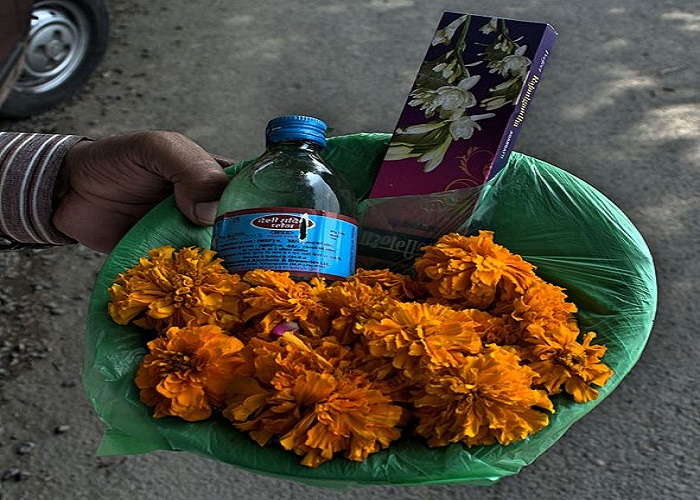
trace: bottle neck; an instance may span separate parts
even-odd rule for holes
[[[314,141],[304,140],[298,139],[300,140],[288,140],[278,141],[270,143],[268,141],[267,148],[269,150],[282,150],[287,149],[302,150],[310,152],[319,152],[323,149],[321,145]]]

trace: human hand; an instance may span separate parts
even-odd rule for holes
[[[109,252],[129,229],[155,205],[173,192],[178,207],[189,220],[200,225],[213,225],[218,200],[229,180],[221,167],[233,164],[231,160],[211,155],[183,135],[173,132],[146,131],[126,134],[93,141],[81,141],[71,148],[64,157],[56,190],[57,205],[53,218],[54,227],[87,247],[104,253]]]

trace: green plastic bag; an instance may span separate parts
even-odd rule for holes
[[[146,350],[143,333],[138,327],[117,325],[107,316],[108,289],[118,273],[131,267],[153,247],[169,244],[175,247],[210,245],[211,229],[192,225],[178,211],[172,198],[161,203],[131,230],[109,256],[98,276],[89,308],[83,381],[87,394],[106,428],[98,453],[104,455],[143,453],[156,450],[179,450],[191,452],[261,474],[299,481],[307,484],[336,488],[364,485],[405,485],[466,483],[485,485],[519,472],[560,439],[570,426],[605,399],[637,362],[650,334],[656,307],[656,282],[652,258],[644,241],[627,217],[598,191],[577,178],[549,164],[514,152],[508,164],[484,189],[470,225],[473,230],[488,229],[495,232],[495,240],[537,266],[540,277],[566,288],[569,298],[578,306],[581,331],[597,331],[597,341],[609,347],[603,360],[616,373],[599,392],[598,400],[578,405],[565,395],[555,398],[556,411],[546,428],[524,440],[507,446],[496,445],[467,448],[458,444],[436,449],[429,448],[420,440],[407,437],[360,463],[338,457],[313,469],[300,465],[298,456],[274,446],[261,447],[222,418],[192,423],[175,418],[153,419],[149,408],[142,404],[133,378]],[[329,139],[325,157],[347,176],[359,197],[366,196],[388,143],[389,134],[359,134]]]

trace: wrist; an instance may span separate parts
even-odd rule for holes
[[[65,195],[70,191],[71,185],[71,176],[75,165],[79,162],[78,158],[82,155],[84,150],[92,141],[86,138],[75,143],[65,154],[58,171],[53,191],[53,206],[57,207]]]

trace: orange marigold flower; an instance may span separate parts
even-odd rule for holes
[[[277,412],[270,411],[270,407],[278,398],[280,390],[305,373],[323,373],[332,371],[334,367],[333,363],[310,347],[309,338],[304,340],[289,332],[284,334],[276,341],[268,341],[258,338],[251,340],[247,347],[252,351],[254,371],[250,376],[250,380],[236,380],[232,388],[232,392],[224,416],[233,421],[239,430],[248,431],[251,437],[263,447],[273,436],[283,434],[290,430],[300,416],[295,412],[287,412],[279,407]],[[335,351],[334,355],[344,358],[344,354]],[[347,348],[341,347],[347,354]]]
[[[369,318],[378,316],[395,302],[390,293],[378,284],[371,285],[363,283],[357,280],[337,281],[326,289],[321,297],[323,303],[332,312],[331,333],[345,344],[351,344],[357,340],[356,325],[360,322],[366,322]]]
[[[135,381],[139,389],[142,402],[155,408],[154,417],[177,416],[189,421],[203,420],[211,416],[212,406],[224,406],[229,383],[243,362],[237,354],[244,346],[239,340],[226,334],[218,326],[201,326],[203,327],[170,328],[164,337],[160,337],[148,343],[149,353],[145,357],[138,370]]]
[[[330,312],[326,306],[321,303],[320,296],[326,288],[324,280],[313,278],[308,282],[303,281],[297,282],[293,280],[288,272],[280,272],[260,270],[254,270],[245,274],[243,280],[253,286],[245,294],[246,309],[243,316],[245,320],[258,318],[265,334],[270,334],[279,323],[296,322],[305,332],[319,337],[328,329]]]
[[[520,358],[511,348],[492,346],[481,354],[465,357],[461,365],[444,370],[439,376],[432,377],[416,395],[414,405],[418,423],[415,433],[427,439],[429,446],[437,447],[460,442],[468,446],[491,444],[497,441],[503,445],[524,439],[547,425],[549,420],[547,414],[537,408],[554,412],[552,404],[545,391],[532,389],[532,384],[538,373],[528,367],[520,364]]]
[[[566,301],[567,297],[562,288],[543,281],[534,285],[526,290],[522,295],[510,302],[509,321],[511,327],[521,336],[543,335],[546,331],[561,325],[570,325],[575,328],[576,320],[573,314],[577,312],[577,307],[572,303]]]
[[[372,355],[392,358],[393,366],[401,370],[410,380],[427,374],[426,369],[437,367],[450,366],[457,364],[455,353],[478,353],[482,346],[478,330],[479,324],[463,311],[456,311],[440,304],[409,303],[397,303],[394,307],[386,312],[385,317],[380,320],[371,319],[360,328]]]
[[[584,336],[582,344],[577,341],[579,330],[564,324],[548,330],[545,335],[533,336],[527,339],[531,346],[523,351],[524,355],[530,362],[529,366],[539,374],[535,383],[544,387],[551,395],[560,393],[562,389],[573,396],[574,401],[581,403],[597,399],[598,391],[592,385],[602,387],[613,374],[612,370],[606,365],[600,361],[607,349],[605,345],[591,345],[591,341],[596,337],[595,333],[589,332]]]
[[[498,299],[512,300],[539,279],[534,273],[534,266],[493,241],[493,231],[480,231],[478,236],[468,237],[454,233],[442,236],[434,246],[424,247],[424,254],[416,259],[415,268],[419,279],[424,281],[429,292],[437,298],[461,302],[468,308],[487,309]]]
[[[398,426],[401,422],[404,411],[400,406],[393,404],[391,400],[380,391],[375,389],[362,372],[355,372],[337,377],[331,377],[319,385],[313,382],[322,375],[309,373],[296,384],[295,391],[300,397],[307,396],[307,401],[315,401],[292,429],[280,438],[280,444],[286,449],[304,457],[300,464],[315,467],[333,458],[335,453],[342,452],[349,460],[362,461],[371,454],[384,448],[400,437],[401,432]],[[304,392],[303,387],[309,388]]]
[[[170,245],[149,250],[148,258],[141,258],[139,264],[118,275],[114,283],[108,290],[111,300],[108,306],[109,316],[119,324],[126,324],[132,321],[143,328],[156,330],[162,333],[172,326],[183,327],[188,326],[217,325],[224,329],[229,329],[240,323],[243,304],[241,293],[249,286],[241,282],[239,275],[229,274],[221,264],[221,259],[216,259],[213,251],[190,247],[177,251]]]
[[[242,380],[235,382],[241,394],[230,399],[224,415],[234,422],[235,428],[249,432],[251,437],[261,445],[266,445],[274,436],[284,448],[304,456],[301,464],[314,467],[332,458],[335,453],[343,451],[352,460],[363,460],[370,453],[387,446],[401,434],[397,427],[405,410],[393,404],[363,372],[349,369],[350,351],[332,337],[321,340],[307,339],[286,332],[279,341],[284,345],[283,351],[270,345],[275,343],[256,339],[256,352],[264,356],[263,365],[275,364],[276,372],[269,380],[270,387],[263,381]],[[276,352],[276,356],[267,356],[268,352]]]

